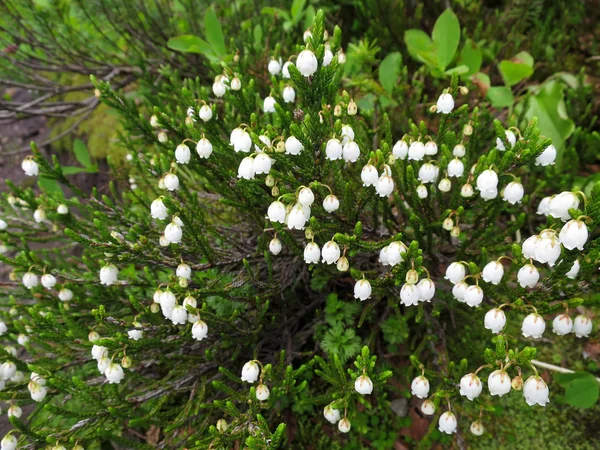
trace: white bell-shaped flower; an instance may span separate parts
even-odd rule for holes
[[[377,194],[381,197],[387,197],[393,192],[394,188],[394,181],[390,175],[384,174],[378,180],[376,186],[375,184]]]
[[[316,57],[314,53],[310,50],[306,49],[301,52],[298,56],[295,64],[300,73],[305,77],[309,77],[315,74],[317,70],[318,66],[318,62]]]
[[[497,308],[493,308],[487,312],[484,318],[484,327],[489,330],[496,334],[503,330],[506,324],[506,315],[501,309]]]
[[[200,320],[198,320],[193,324],[192,329],[192,334],[193,338],[199,341],[200,341],[206,337],[208,333],[208,329],[207,325],[204,321]]]
[[[182,238],[182,229],[180,225],[173,221],[166,226],[164,231],[164,235],[167,240],[171,243],[176,244],[180,242]]]
[[[328,194],[324,199],[322,204],[324,209],[329,213],[331,213],[338,210],[340,205],[339,199],[334,195],[332,194]]]
[[[339,410],[331,407],[331,405],[329,405],[324,408],[323,414],[327,421],[328,420],[330,423],[334,424],[338,422],[340,420],[341,414]]]
[[[317,244],[313,242],[309,242],[305,247],[303,256],[305,263],[310,264],[314,264],[318,263],[321,255],[320,249]]]
[[[429,393],[430,388],[430,384],[428,380],[425,376],[421,375],[413,379],[411,386],[411,391],[412,395],[416,396],[419,398],[423,399],[427,397]]]
[[[250,180],[254,179],[255,173],[254,163],[254,159],[250,156],[242,159],[238,168],[238,173],[237,177],[245,179]]]
[[[22,162],[21,166],[23,170],[27,176],[37,176],[39,173],[39,165],[34,160],[29,157],[26,157]]]
[[[331,138],[333,139],[329,139],[326,145],[326,158],[332,161],[341,159],[343,154],[343,147],[340,141],[335,138]]]
[[[424,144],[420,141],[415,141],[410,144],[408,151],[408,159],[418,161],[422,160],[425,155],[425,148]]]
[[[510,130],[506,130],[505,133],[506,139],[509,143],[511,146],[511,148],[515,146],[516,142],[516,135]],[[496,138],[496,148],[501,151],[505,151],[506,149],[504,145],[504,144],[500,138]]]
[[[448,192],[451,190],[452,184],[449,178],[443,178],[438,184],[438,189],[442,192]]]
[[[528,238],[523,242],[522,247],[522,253],[525,258],[535,258],[536,252],[536,248],[541,239],[539,235],[533,235]]]
[[[408,154],[409,147],[407,143],[402,139],[397,141],[394,145],[392,149],[392,153],[395,158],[397,159],[404,160],[407,158]]]
[[[191,152],[188,146],[184,144],[181,144],[176,147],[175,153],[175,157],[178,164],[188,164],[191,158]]]
[[[339,246],[335,241],[328,241],[322,248],[322,263],[332,264],[336,263],[339,258],[341,254]]]
[[[241,380],[250,383],[254,383],[258,378],[260,372],[260,368],[256,361],[253,360],[246,363],[245,364],[242,369]]]
[[[282,69],[282,74],[283,78],[289,79],[291,76],[289,72],[289,66],[293,64],[289,61],[288,61],[284,63]]]
[[[436,108],[437,113],[449,114],[453,110],[454,106],[454,100],[451,94],[447,93],[442,93],[437,101]]]
[[[537,404],[541,406],[545,406],[549,401],[549,391],[548,387],[542,378],[536,375],[528,378],[525,382],[523,386],[523,393],[526,401],[529,406],[533,406]]]
[[[298,155],[304,149],[303,145],[296,137],[292,136],[291,136],[286,139],[285,144],[285,153],[287,154],[294,155]]]
[[[524,189],[522,184],[518,182],[514,181],[508,184],[504,189],[503,199],[511,204],[520,203],[524,195]]]
[[[342,154],[343,159],[348,162],[356,162],[360,156],[360,148],[355,141],[351,140],[343,145],[343,149]]]
[[[474,285],[468,287],[465,292],[464,296],[464,300],[469,306],[474,307],[478,307],[482,303],[483,297],[483,291],[478,285]]]
[[[420,168],[418,174],[418,179],[423,183],[431,183],[435,181],[439,173],[439,169],[434,165],[430,163],[424,163]]]
[[[438,153],[438,148],[437,144],[433,141],[428,141],[425,145],[425,155],[432,156]]]
[[[286,222],[289,229],[296,229],[300,230],[304,229],[305,224],[308,219],[307,218],[303,209],[301,205],[297,204],[292,208],[287,217]]]
[[[472,401],[480,395],[482,391],[483,387],[482,383],[480,379],[477,375],[471,373],[462,377],[460,381],[460,395],[467,397],[468,399]]]
[[[275,98],[271,96],[267,96],[263,101],[263,111],[266,113],[271,113],[276,112],[275,106],[276,102]]]
[[[556,148],[552,145],[548,145],[540,155],[538,155],[535,161],[536,165],[546,166],[554,164],[557,154]]]
[[[162,220],[166,219],[168,215],[168,211],[161,198],[156,198],[151,204],[151,217],[155,219]]]
[[[286,216],[286,210],[285,205],[279,201],[275,201],[270,204],[268,209],[267,214],[268,219],[272,222],[284,223]]]
[[[178,189],[179,189],[179,179],[176,174],[171,173],[167,173],[164,177],[163,180],[165,188],[170,191],[174,191]]]
[[[438,423],[438,431],[448,434],[452,434],[456,432],[457,426],[457,420],[455,415],[450,411],[445,411],[440,417]]]
[[[115,363],[111,363],[105,371],[104,374],[106,377],[110,384],[118,384],[124,377],[124,373],[123,369],[120,364]]]
[[[270,392],[267,386],[263,384],[259,384],[256,389],[256,396],[257,400],[262,401],[267,401],[270,395]]]
[[[571,318],[566,314],[560,314],[555,317],[552,323],[554,333],[560,336],[566,335],[572,331],[573,326],[573,322]]]
[[[420,296],[418,288],[415,284],[405,283],[402,287],[400,292],[401,304],[408,306],[412,306],[417,305],[420,299]]]
[[[538,206],[538,208],[536,212],[538,215],[542,215],[547,216],[550,214],[550,207],[549,209],[551,197],[544,197],[540,202]]]
[[[435,283],[429,278],[421,279],[417,285],[420,301],[428,302],[432,299],[435,294]]]
[[[560,256],[562,248],[561,247],[560,242],[553,234],[547,237],[542,237],[536,245],[535,250],[535,258],[538,262],[543,263],[548,263],[549,267],[553,267]]]
[[[464,279],[466,275],[465,267],[462,263],[458,262],[453,262],[447,267],[445,275],[445,279],[449,280],[451,283],[455,284]]]
[[[341,144],[344,145],[348,142],[354,140],[355,136],[355,135],[354,131],[350,125],[343,125],[341,130],[341,134],[342,140]]]
[[[573,326],[573,331],[578,338],[584,337],[588,337],[591,332],[593,327],[592,320],[588,317],[584,315],[579,315],[574,319]]]
[[[522,325],[522,333],[524,337],[541,338],[543,333],[545,330],[545,322],[543,318],[539,314],[535,313],[531,313],[524,318]]]
[[[295,91],[293,87],[288,85],[283,89],[282,93],[282,97],[285,103],[293,103],[295,100],[296,95]]]
[[[580,202],[578,196],[571,192],[565,191],[551,198],[549,205],[549,210],[551,217],[558,218],[566,222],[572,218],[569,214],[569,209],[577,209]]]
[[[314,200],[314,194],[311,189],[307,187],[303,187],[300,191],[298,195],[298,202],[303,206],[310,206],[313,204]]]
[[[355,283],[354,290],[354,298],[358,299],[362,301],[367,300],[371,295],[372,290],[371,285],[369,281],[365,279],[360,279]]]
[[[374,186],[378,183],[379,175],[377,170],[374,166],[369,163],[362,168],[361,175],[361,179],[363,183],[363,186],[367,187],[370,186]]]
[[[269,155],[263,152],[256,154],[253,160],[253,169],[256,174],[268,174],[271,169],[273,161]]]
[[[269,61],[268,66],[268,72],[272,75],[278,75],[281,70],[281,65],[280,61],[274,58]]]
[[[207,122],[211,120],[213,113],[212,114],[212,109],[209,105],[205,104],[200,107],[199,112],[199,116],[202,121]]]
[[[460,158],[464,157],[466,153],[466,149],[464,145],[462,143],[458,143],[453,149],[453,156]]]
[[[200,158],[205,159],[209,158],[212,153],[213,149],[213,147],[211,143],[208,139],[204,138],[201,138],[198,142],[196,146],[196,151]]]
[[[492,372],[488,378],[488,388],[492,396],[497,396],[501,397],[511,391],[511,379],[507,373],[503,370],[497,370]]]
[[[570,270],[566,274],[567,277],[571,279],[575,279],[577,276],[579,272],[580,268],[580,264],[578,260],[575,260]]]
[[[118,275],[119,271],[117,267],[113,264],[109,264],[101,268],[99,275],[100,279],[100,283],[107,286],[114,284],[117,280]]]
[[[526,264],[520,269],[517,274],[517,278],[519,283],[523,288],[528,287],[532,288],[536,285],[539,280],[540,276],[539,272],[535,266],[531,264]]]
[[[362,395],[368,395],[372,393],[373,389],[373,383],[368,376],[364,374],[356,378],[354,386],[356,392]]]
[[[41,285],[47,289],[52,289],[55,285],[57,281],[55,277],[53,275],[49,274],[43,274],[41,278]]]
[[[467,283],[463,281],[459,281],[453,286],[452,293],[455,298],[459,301],[464,303],[465,302],[465,298],[466,290],[470,287]]]
[[[582,250],[588,238],[588,229],[585,223],[580,220],[569,220],[562,228],[559,234],[559,240],[562,245],[569,250],[577,249]]]
[[[487,264],[484,268],[482,272],[482,277],[484,281],[497,285],[500,283],[504,274],[504,268],[502,264],[498,261],[492,261]]]
[[[420,407],[421,411],[423,414],[431,416],[431,415],[435,414],[435,405],[431,400],[427,399],[425,400],[424,400]]]
[[[282,244],[280,240],[278,238],[274,238],[270,241],[269,246],[269,250],[273,255],[277,255],[281,252],[282,248]]]

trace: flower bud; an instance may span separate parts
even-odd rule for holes
[[[267,386],[263,384],[259,384],[256,389],[256,398],[260,401],[267,401],[270,395],[270,392]]]
[[[471,136],[473,132],[473,128],[472,125],[468,124],[466,124],[463,128],[463,134],[466,136]]]
[[[431,400],[427,399],[421,405],[421,412],[426,415],[431,415],[435,414],[435,405]]]
[[[511,384],[512,388],[517,391],[518,391],[522,390],[523,386],[523,380],[521,376],[519,375],[518,375],[512,379]]]
[[[157,138],[160,143],[165,143],[168,141],[168,137],[166,133],[163,131],[162,131],[158,133]]]
[[[224,419],[219,419],[217,422],[216,427],[219,433],[222,434],[226,432],[228,428],[228,424],[226,420]]]
[[[323,414],[326,419],[327,420],[331,423],[333,424],[337,423],[340,419],[340,412],[338,409],[332,408],[331,404],[324,408]]]
[[[483,425],[480,421],[475,421],[471,423],[470,429],[471,433],[476,436],[480,436],[484,434],[485,429]]]
[[[126,356],[124,356],[121,361],[121,364],[123,368],[130,368],[132,364],[132,361],[130,357]]]
[[[337,269],[341,272],[344,272],[348,270],[349,268],[349,263],[348,259],[344,256],[343,256],[339,258],[336,264]]]
[[[357,114],[357,104],[353,101],[355,100],[351,100],[348,105],[347,111],[348,115],[353,116]]]
[[[442,225],[444,230],[449,231],[454,227],[454,223],[452,219],[452,218],[449,217],[445,219],[444,220]]]
[[[372,393],[373,389],[373,384],[371,380],[367,375],[364,374],[356,378],[354,387],[356,392],[362,395],[368,395]]]
[[[338,427],[339,431],[343,433],[347,433],[349,432],[351,428],[351,424],[349,420],[345,417],[338,422]]]
[[[413,269],[409,269],[411,270],[407,271],[406,278],[406,282],[410,284],[416,284],[418,281],[419,276],[417,271]]]

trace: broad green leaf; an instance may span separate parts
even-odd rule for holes
[[[261,49],[263,45],[263,32],[262,28],[260,24],[258,24],[254,27],[253,31],[254,41],[254,47],[257,49]]]
[[[197,36],[187,34],[189,35],[182,35],[171,38],[167,43],[168,48],[177,51],[187,53],[193,53],[204,54],[211,53],[211,46],[209,43]]]
[[[522,63],[530,67],[533,67],[534,63],[534,59],[531,54],[525,51],[522,51],[515,55],[513,59],[513,61],[518,63]]]
[[[459,65],[451,69],[446,70],[444,73],[447,75],[451,75],[455,74],[460,75],[465,74],[469,72],[469,67],[465,65]]]
[[[306,2],[306,0],[293,0],[290,10],[291,18],[292,22],[295,24],[299,22],[302,16],[302,13],[304,9]]]
[[[225,41],[220,22],[212,8],[208,8],[205,13],[204,19],[206,38],[216,56],[224,56],[226,53]]]
[[[38,186],[44,191],[48,193],[54,193],[63,195],[62,187],[60,185],[56,180],[46,178],[42,177],[39,177],[38,182]]]
[[[594,376],[586,372],[577,372],[578,376],[570,381],[566,386],[565,393],[565,400],[569,405],[580,408],[589,408],[594,406],[598,400],[600,393],[599,385]]]
[[[457,17],[451,9],[446,9],[437,20],[433,29],[432,35],[438,66],[441,70],[445,70],[455,56],[460,40],[460,25]]]
[[[92,164],[91,157],[88,150],[86,145],[83,141],[79,139],[74,139],[74,153],[76,158],[80,164],[86,168],[90,167]]]
[[[575,129],[575,123],[568,117],[564,100],[564,84],[556,80],[552,80],[543,84],[539,92],[528,99],[525,117],[528,121],[534,116],[538,118],[538,125],[542,135],[552,139],[554,145],[558,151],[558,160],[561,156],[561,150],[564,146],[565,141],[568,139]]]
[[[85,168],[78,167],[72,166],[62,166],[62,171],[64,175],[70,175],[80,173],[88,172],[89,171]]]
[[[506,86],[513,86],[533,74],[533,68],[527,64],[521,63],[517,63],[512,61],[506,60],[502,60],[498,66],[500,72]]]
[[[514,105],[514,97],[510,88],[503,86],[498,87],[490,87],[487,92],[487,97],[493,107],[498,108],[508,107]]]
[[[410,29],[405,31],[404,38],[409,54],[415,59],[426,64],[431,58],[424,59],[421,55],[430,53],[433,54],[434,47],[433,42],[428,34],[419,29]]]
[[[304,29],[308,29],[309,28],[313,25],[315,18],[316,13],[315,9],[313,5],[309,5],[306,9],[305,11],[304,18]]]
[[[400,72],[400,67],[402,59],[400,52],[392,52],[387,55],[381,63],[379,69],[379,80],[386,93],[391,94],[395,85]]]
[[[465,75],[472,75],[476,73],[480,70],[482,62],[482,53],[478,46],[470,39],[468,39],[465,44],[461,52],[460,58],[458,63],[461,65],[465,65],[468,67],[468,71]]]

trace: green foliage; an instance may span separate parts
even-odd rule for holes
[[[8,281],[0,286],[1,316],[8,328],[3,362],[13,361],[27,381],[7,380],[2,399],[23,406],[32,402],[27,380],[33,370],[47,380],[47,397],[21,419],[10,418],[23,448],[80,443],[88,448],[389,448],[450,446],[452,438],[438,432],[436,414],[423,435],[406,438],[415,414],[399,417],[390,405],[408,397],[411,379],[423,373],[431,383],[430,397],[440,414],[448,406],[457,413],[461,431],[479,416],[489,431],[481,440],[463,431],[461,438],[474,447],[518,446],[521,437],[538,448],[542,438],[531,435],[517,420],[531,412],[514,391],[500,400],[486,391],[472,403],[460,396],[460,377],[477,370],[484,384],[491,371],[504,367],[512,378],[531,374],[535,358],[566,365],[578,371],[574,375],[555,378],[564,388],[564,403],[595,412],[598,368],[574,358],[581,353],[581,341],[569,340],[573,348],[554,351],[555,336],[551,345],[521,337],[521,320],[535,308],[548,321],[557,313],[595,307],[598,303],[600,182],[591,170],[599,143],[593,87],[585,82],[586,70],[570,75],[555,56],[573,48],[575,40],[556,25],[561,2],[540,9],[540,2],[515,2],[513,12],[490,11],[479,1],[458,2],[451,10],[433,2],[423,4],[367,0],[344,7],[324,1],[322,12],[304,0],[263,5],[263,2],[6,2],[2,24],[22,24],[30,29],[1,30],[5,44],[19,43],[13,60],[27,63],[58,54],[71,69],[92,75],[96,95],[121,122],[117,129],[119,154],[108,157],[112,182],[92,189],[76,176],[102,172],[97,141],[73,140],[76,167],[33,146],[32,157],[40,167],[39,187],[7,183],[8,192],[0,198],[0,217],[8,229],[0,230],[0,261],[11,267]],[[582,188],[588,198],[570,211],[572,217],[586,216],[590,237],[583,251],[564,249],[553,268],[537,264],[541,277],[537,288],[523,289],[517,282],[517,271],[528,261],[520,247],[525,236],[564,226],[559,219],[535,214],[542,197]],[[277,199],[293,209],[300,189],[308,185],[315,196],[304,231],[264,218],[269,205]],[[479,285],[486,294],[481,308],[472,308],[452,295],[453,285],[443,278],[450,262],[464,261],[469,286]],[[266,71],[269,60],[293,61],[305,47],[315,53],[319,69],[305,78],[292,63],[289,79]],[[334,241],[348,261],[349,271],[324,262],[304,264],[304,246]],[[349,126],[360,149],[357,163],[326,158],[327,143]],[[437,287],[432,299],[411,306],[400,295],[409,275],[432,279]],[[105,346],[109,360],[124,365],[124,379],[109,383],[90,353],[93,345]],[[368,163],[394,181],[392,195],[379,195],[374,186],[363,186],[362,169]],[[270,172],[245,179],[237,174],[243,158],[266,154],[273,162]],[[401,139],[407,144],[436,142],[436,152],[423,159],[400,157],[395,147]],[[500,180],[496,198],[483,200],[476,179],[485,170],[496,170]],[[483,327],[485,312],[502,305],[508,324],[496,337]],[[464,145],[464,174],[450,178],[451,190],[440,189],[458,145]],[[189,321],[169,321],[159,290],[173,295]],[[484,280],[484,265],[503,256],[504,279],[499,285]],[[24,273],[51,274],[57,278],[57,286],[24,288]],[[336,431],[338,425],[322,420],[323,408],[337,409],[342,417],[352,423],[348,435]],[[525,195],[517,205],[502,200],[502,189],[518,179],[524,186]],[[248,153],[231,150],[231,130],[240,127],[249,133]],[[551,142],[560,151],[556,166],[540,167],[534,161]],[[446,91],[456,103],[450,114],[435,114],[429,108]],[[423,183],[427,197],[418,195],[425,161],[434,163],[439,173],[434,183]],[[166,225],[183,222],[181,242],[165,242]],[[260,367],[254,383],[240,380],[241,367],[248,361]],[[352,291],[358,280],[369,280],[371,297],[360,302]],[[110,265],[119,268],[115,283],[100,284],[99,271]],[[212,154],[206,160],[195,154],[195,144],[204,137],[212,143]],[[8,62],[1,69],[22,83],[41,81],[30,73],[17,74]],[[385,265],[385,249],[404,244],[398,263]],[[151,204],[160,198],[167,213],[166,221],[150,217]],[[293,135],[304,146],[299,155],[285,153],[285,141]],[[364,376],[374,384],[372,394],[358,394],[354,383]],[[174,161],[177,146],[186,144],[192,155],[188,164]],[[215,79],[229,79],[227,92],[218,98],[210,88]],[[339,210],[329,213],[321,202],[331,193],[340,199]],[[173,192],[161,188],[167,174],[178,176],[179,188]],[[575,281],[565,276],[577,259],[582,267]],[[566,19],[571,24],[584,17],[576,5]],[[275,112],[263,111],[265,96],[276,99]],[[294,87],[295,102],[284,102],[283,88]],[[193,333],[200,319],[208,328],[206,338]],[[550,385],[552,408],[563,388]],[[176,272],[183,262],[191,267],[189,279]],[[208,104],[213,118],[204,122],[200,108]],[[513,148],[504,133],[509,128],[518,137]],[[45,44],[33,48],[25,39],[29,34]],[[270,242],[276,237],[283,248],[270,254]],[[473,185],[474,196],[461,196],[461,187]],[[406,408],[412,412],[422,402],[413,397]],[[70,288],[74,298],[64,301],[59,292]],[[32,213],[44,211],[45,220],[35,221]],[[328,66],[323,64],[327,50],[334,56]],[[452,220],[452,232],[442,226],[445,219]],[[494,148],[498,137],[508,150]],[[58,206],[68,206],[68,214],[58,214]],[[142,331],[138,341],[127,332]]]

